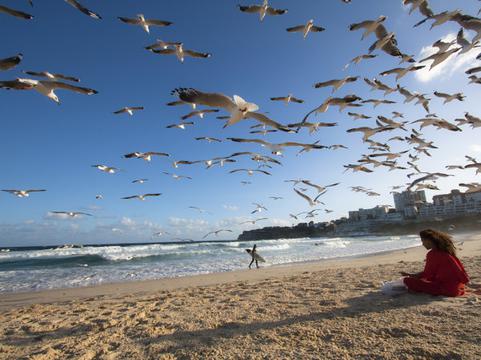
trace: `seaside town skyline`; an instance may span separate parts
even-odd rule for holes
[[[233,3],[218,1],[208,6],[195,2],[187,2],[190,10],[186,15],[183,3],[142,4],[142,12],[151,17],[172,20],[175,24],[162,28],[151,28],[149,35],[139,28],[121,22],[115,17],[138,14],[141,8],[134,4],[97,4],[104,21],[96,22],[68,7],[46,2],[35,6],[35,19],[26,24],[12,17],[2,16],[4,26],[15,30],[15,36],[6,38],[0,59],[21,52],[24,58],[16,68],[2,72],[2,81],[27,76],[23,71],[50,71],[80,77],[80,86],[97,89],[99,94],[88,96],[59,91],[60,106],[38,93],[0,89],[6,105],[2,110],[3,127],[0,137],[3,162],[1,189],[44,189],[48,191],[20,199],[5,192],[0,193],[0,246],[10,246],[75,243],[142,242],[152,240],[152,234],[168,232],[171,238],[201,238],[207,233],[221,229],[233,230],[219,235],[236,237],[242,231],[264,226],[287,226],[292,224],[289,214],[313,209],[284,180],[308,179],[315,184],[325,185],[340,182],[319,199],[325,204],[314,221],[328,221],[342,216],[350,210],[389,202],[391,186],[406,186],[411,169],[390,171],[383,166],[374,168],[373,174],[344,172],[344,165],[351,164],[370,151],[358,133],[346,133],[347,129],[363,126],[376,126],[375,119],[399,110],[410,123],[427,115],[422,106],[403,103],[404,97],[396,91],[384,97],[381,91],[371,91],[362,78],[378,78],[395,89],[397,84],[430,97],[431,112],[452,123],[467,112],[479,117],[479,84],[470,84],[464,71],[477,64],[478,49],[454,56],[430,71],[426,68],[408,74],[397,82],[392,76],[379,76],[380,72],[399,66],[399,59],[375,50],[376,58],[345,66],[354,57],[366,52],[374,37],[360,41],[362,31],[348,31],[349,24],[386,15],[385,26],[396,34],[399,47],[417,60],[430,55],[434,41],[455,39],[460,27],[457,22],[448,22],[429,31],[429,24],[412,28],[422,18],[397,1],[380,3],[373,1],[346,4],[339,1],[317,4],[310,2],[294,8],[288,1],[275,1],[275,8],[290,8],[287,15],[267,17],[261,22],[257,15],[243,14]],[[243,98],[258,105],[261,111],[282,124],[296,123],[328,97],[355,94],[364,99],[390,99],[397,104],[349,108],[339,113],[335,107],[309,120],[338,123],[335,127],[323,128],[312,134],[303,128],[298,133],[248,134],[255,121],[244,121],[223,129],[223,122],[215,117],[227,113],[207,114],[185,130],[167,127],[192,110],[190,106],[169,107],[164,104],[176,100],[170,91],[184,86]],[[460,184],[476,182],[475,169],[446,170],[445,165],[466,165],[465,155],[480,159],[481,151],[476,129],[463,125],[461,133],[427,127],[422,130],[423,136],[437,146],[428,156],[421,153],[417,167],[428,172],[445,172],[453,176],[437,179],[437,191],[428,191],[428,196],[446,193]],[[228,173],[237,168],[255,168],[255,163],[245,158],[206,170],[203,164],[173,167],[173,160],[203,160],[239,151],[252,151],[275,157],[283,164],[263,169],[273,175]],[[297,155],[298,149],[287,148],[282,156],[275,156],[256,144],[242,144],[229,141],[228,137],[257,138],[275,143],[289,140],[328,146],[342,143],[349,149],[314,150]],[[158,39],[183,42],[187,48],[212,53],[211,57],[203,59],[189,57],[182,63],[173,56],[162,56],[144,50]],[[284,30],[311,18],[327,30],[306,36]],[[343,86],[332,95],[331,88],[313,89],[313,83],[359,75],[358,81]],[[151,162],[121,157],[134,151],[154,151],[170,153],[170,157],[154,157]],[[462,92],[466,99],[443,104],[443,99],[433,96],[434,91],[450,93]],[[304,104],[273,102],[268,98],[290,94],[305,100]],[[477,2],[467,0],[456,3],[456,7],[467,13],[477,13]],[[399,131],[373,135],[374,140],[384,142],[395,135],[408,136],[410,132]],[[112,113],[125,106],[142,106],[146,108],[131,115]],[[158,197],[140,201],[121,198],[144,193],[163,193]],[[392,152],[412,151],[413,146],[404,142],[392,142]],[[106,164],[120,169],[115,175],[92,168],[93,164]],[[72,218],[53,211],[78,211],[94,215]],[[372,196],[350,191],[354,186],[363,186],[380,195]],[[369,115],[372,119],[352,120],[348,111]],[[202,136],[222,138],[222,143],[193,140]],[[438,9],[452,8],[451,1],[440,1],[435,4]],[[176,180],[161,172],[175,173],[193,178]],[[256,208],[257,202],[269,210],[251,214]],[[398,164],[406,168],[408,159],[405,153]],[[255,224],[246,223],[258,217],[269,219]],[[416,124],[409,124],[409,129],[420,130]],[[466,31],[465,36],[471,40],[474,33]],[[131,183],[144,178],[149,180],[142,183]]]

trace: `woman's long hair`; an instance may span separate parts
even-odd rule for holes
[[[441,251],[446,252],[453,256],[456,256],[456,249],[453,242],[452,238],[449,234],[438,231],[431,229],[426,229],[419,232],[421,239],[426,239],[432,241],[435,248]]]

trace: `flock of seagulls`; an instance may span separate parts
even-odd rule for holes
[[[437,190],[436,180],[454,175],[441,172],[428,172],[421,170],[418,162],[421,156],[430,156],[437,148],[432,141],[426,139],[421,131],[428,127],[455,132],[463,132],[463,126],[481,127],[481,119],[467,112],[453,123],[430,112],[432,98],[402,86],[398,82],[410,74],[425,69],[431,70],[452,57],[461,55],[479,48],[481,39],[481,19],[457,10],[434,13],[428,0],[402,0],[403,5],[409,6],[409,15],[419,12],[424,18],[413,26],[417,28],[430,20],[432,28],[450,22],[461,26],[455,39],[448,42],[441,39],[431,44],[437,51],[421,60],[401,50],[395,33],[389,30],[389,19],[384,15],[348,25],[350,31],[362,31],[361,41],[371,38],[372,42],[365,52],[352,58],[344,67],[343,71],[363,61],[370,61],[381,56],[391,56],[399,59],[399,66],[379,72],[379,76],[394,82],[390,85],[378,79],[351,75],[313,83],[315,89],[329,88],[332,94],[296,122],[285,124],[268,117],[259,105],[236,94],[229,95],[218,92],[207,92],[199,89],[178,87],[170,93],[177,98],[166,106],[188,106],[193,110],[180,117],[180,121],[165,128],[185,130],[195,122],[186,120],[219,114],[216,119],[225,121],[224,128],[249,120],[256,122],[248,133],[265,136],[278,131],[288,136],[305,131],[312,135],[321,129],[338,126],[337,122],[311,121],[312,115],[326,113],[332,107],[337,107],[340,114],[348,108],[356,108],[356,112],[347,110],[347,116],[363,125],[346,129],[347,133],[360,133],[370,152],[362,155],[357,162],[343,165],[345,171],[371,173],[382,166],[392,171],[411,171],[406,184],[392,187],[393,191],[430,189]],[[226,171],[231,174],[274,176],[276,166],[282,166],[281,158],[287,148],[298,148],[297,155],[314,150],[323,151],[349,148],[342,144],[321,144],[319,140],[309,143],[289,141],[275,143],[259,138],[201,136],[194,139],[211,144],[227,141],[235,143],[253,144],[269,151],[272,156],[250,151],[241,151],[225,156],[218,156],[211,159],[172,160],[173,167],[203,164],[207,169],[237,162],[240,157],[251,159],[255,167],[239,167]],[[97,90],[77,85],[80,81],[77,77],[46,71],[23,70],[24,75],[32,77],[0,80],[0,89],[13,90],[34,90],[60,105],[57,90],[66,90],[85,95],[97,95]],[[308,179],[284,180],[293,184],[292,191],[312,207],[326,204],[320,200],[332,188],[341,184],[319,185]],[[183,42],[158,40],[144,49],[157,55],[174,55],[182,64],[187,57],[205,59],[210,58],[213,54],[185,48]],[[375,109],[382,109],[386,105],[396,105],[398,101],[385,98],[397,94],[404,98],[403,104],[421,105],[427,115],[412,121],[406,120],[403,113],[395,111],[375,117],[362,113],[368,103]],[[265,0],[261,4],[238,5],[240,12],[257,15],[262,22],[266,17],[286,15],[289,10],[275,8]],[[119,22],[140,27],[149,35],[152,27],[164,27],[173,25],[171,21],[147,18],[142,13],[132,17],[118,17]],[[364,99],[355,94],[334,97],[334,93],[356,82],[367,85],[370,91],[380,91],[384,97]],[[302,24],[287,28],[286,32],[301,33],[305,40],[310,33],[323,32],[327,30],[310,19]],[[123,154],[124,159],[140,159],[150,163],[154,157],[172,158],[171,154],[157,151],[137,152]],[[442,100],[444,105],[455,101],[464,102],[466,97],[462,92],[433,91],[432,95]],[[0,59],[0,71],[7,72],[22,64],[23,53]],[[481,174],[481,162],[467,155],[467,165],[446,165],[446,170],[464,170],[474,169],[476,174]],[[31,21],[35,16],[0,4],[0,14]],[[74,0],[64,0],[67,4],[93,19],[102,20],[100,15]],[[2,191],[21,198],[29,197],[31,193],[45,192],[45,189],[6,189]],[[481,85],[481,65],[466,70],[470,84]],[[302,214],[306,218],[315,218],[320,210],[331,214],[330,208],[317,208],[288,216],[297,221]],[[271,101],[300,104],[306,101],[289,94],[284,96],[268,97]],[[51,214],[73,218],[94,215],[80,211],[50,211]],[[125,106],[112,113],[133,115],[144,110],[144,106]],[[109,165],[97,164],[91,166],[104,173],[115,174],[123,170]],[[157,198],[163,193],[147,193],[122,197],[123,200]],[[381,196],[377,191],[361,186],[352,186],[350,190],[372,196]],[[481,183],[460,183],[466,192],[481,191]],[[384,143],[372,139],[376,134],[396,132]],[[232,229],[216,229],[204,235],[203,239],[223,233],[232,233]],[[176,180],[193,180],[190,176],[161,171]],[[251,214],[269,211],[262,203],[252,203],[255,207]],[[269,219],[265,217],[243,221],[238,225],[255,223]],[[404,148],[399,151],[390,150],[394,143],[402,144]],[[134,184],[144,184],[148,179],[141,178],[130,181]],[[201,213],[211,213],[197,206],[188,207]],[[285,197],[274,195],[268,199],[281,202]],[[154,233],[155,237],[171,234],[163,231]],[[252,181],[240,180],[241,185],[250,185]],[[98,194],[95,199],[102,200],[104,195]],[[351,0],[341,0],[348,5]],[[481,53],[475,58],[481,61]],[[399,163],[405,157],[406,164]]]

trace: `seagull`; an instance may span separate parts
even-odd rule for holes
[[[137,111],[144,110],[144,107],[142,106],[135,106],[131,107],[124,107],[112,113],[117,114],[119,114],[126,113],[131,116],[132,116],[134,111]]]
[[[386,96],[393,92],[394,92],[398,89],[394,88],[392,88],[387,85],[383,83],[379,80],[377,79],[373,79],[373,81],[376,86],[377,90],[385,91],[383,95]]]
[[[68,4],[85,14],[95,19],[102,19],[102,17],[98,14],[88,9],[81,5],[78,1],[74,0],[65,0]]]
[[[168,128],[176,128],[180,129],[185,130],[185,126],[190,125],[194,125],[194,123],[192,122],[182,122],[178,124],[172,124],[165,127]]]
[[[198,116],[202,119],[204,118],[204,114],[209,113],[215,113],[220,111],[217,109],[205,109],[203,110],[199,110],[193,111],[181,117],[182,120],[185,120],[189,118],[194,116]]]
[[[413,93],[405,88],[406,87],[401,87],[398,83],[397,85],[397,89],[399,93],[405,97],[404,103],[408,103],[414,100],[418,94],[414,93]]]
[[[62,74],[56,73],[51,73],[47,71],[38,72],[32,71],[21,71],[24,73],[31,76],[39,77],[43,77],[52,80],[64,80],[74,82],[80,82],[80,79],[76,78],[77,77],[67,76]]]
[[[315,84],[314,85],[315,88],[320,88],[325,87],[332,86],[332,93],[333,93],[341,87],[347,83],[354,82],[358,80],[359,76],[349,76],[342,79],[336,79],[323,82],[319,82]]]
[[[424,14],[428,16],[426,18],[420,21],[413,26],[416,27],[431,19],[436,21],[432,23],[430,28],[431,30],[436,26],[442,25],[448,21],[454,20],[461,14],[459,10],[455,10],[453,11],[444,11],[440,13],[436,14],[432,14],[432,10],[430,15],[426,14]]]
[[[208,142],[208,143],[217,142],[222,142],[222,140],[216,138],[210,137],[196,137],[195,140],[204,140]]]
[[[363,60],[367,59],[371,59],[377,57],[377,55],[369,54],[364,54],[357,56],[350,60],[351,61],[344,66],[344,70],[348,68],[350,64],[357,64]]]
[[[325,28],[319,26],[315,26],[313,21],[315,20],[311,19],[304,25],[300,25],[292,27],[286,29],[288,33],[289,32],[301,32],[304,34],[303,35],[304,40],[307,36],[309,32],[321,32],[325,30]]]
[[[214,231],[208,233],[201,238],[204,239],[208,237],[208,236],[213,234],[217,236],[220,232],[231,232],[232,234],[232,230],[226,229],[222,229]]]
[[[218,93],[205,93],[195,89],[177,88],[171,94],[175,94],[182,100],[189,103],[193,103],[205,105],[210,107],[223,108],[227,110],[232,115],[224,126],[225,127],[235,124],[243,119],[252,118],[266,125],[279,129],[279,130],[291,132],[292,130],[285,127],[262,114],[254,112],[260,108],[255,104],[247,102],[242,98],[234,94],[233,99],[225,95]]]
[[[323,113],[327,111],[331,105],[334,106],[339,106],[339,112],[340,112],[349,106],[354,107],[360,107],[362,104],[356,104],[355,102],[362,99],[356,95],[352,94],[346,96],[342,98],[334,98],[330,97],[325,100],[322,104],[309,112],[305,116],[302,121],[305,122],[312,113]]]
[[[331,150],[343,149],[347,149],[349,148],[341,144],[333,144],[335,145],[330,145],[328,148]]]
[[[468,77],[470,79],[469,83],[471,84],[472,83],[477,84],[481,84],[481,77],[477,77],[476,75],[472,75]]]
[[[317,195],[314,199],[311,198],[307,195],[298,190],[299,189],[294,188],[293,190],[301,197],[307,201],[311,207],[319,204],[323,202],[318,201],[318,198],[324,194],[325,193],[321,193]]]
[[[479,174],[481,174],[481,163],[475,162],[464,166],[465,169],[474,168],[476,169],[476,175]]]
[[[181,63],[183,63],[186,56],[188,56],[196,58],[207,58],[211,57],[211,53],[204,53],[191,50],[184,49],[183,47],[183,43],[179,43],[174,45],[174,48],[158,49],[149,49],[151,52],[162,55],[176,55],[176,56]]]
[[[432,180],[436,180],[440,177],[443,177],[454,176],[452,175],[441,173],[436,173],[438,172],[434,173],[429,173],[426,175],[420,178],[416,179],[412,182],[411,182],[407,188],[407,192],[408,191],[417,184],[425,181]]]
[[[481,119],[469,114],[467,111],[465,114],[465,118],[463,119],[455,119],[459,126],[466,124],[470,124],[472,128],[474,128],[481,127]]]
[[[277,130],[275,129],[265,129],[263,130],[257,130],[251,131],[248,133],[255,134],[260,134],[264,135],[264,136],[268,134],[268,133],[277,132]]]
[[[248,181],[241,181],[240,183],[243,185],[249,185],[253,183],[249,181]]]
[[[73,218],[85,215],[86,216],[94,216],[91,214],[83,212],[65,211],[50,211],[51,214],[65,215],[69,217]]]
[[[145,19],[144,15],[142,14],[138,14],[136,18],[134,18],[118,17],[119,20],[123,22],[128,24],[141,26],[145,32],[150,33],[150,26],[168,26],[172,24],[172,22],[152,19]]]
[[[370,119],[371,117],[366,115],[357,113],[349,112],[347,114],[352,117],[353,117],[353,120],[364,119]]]
[[[393,118],[398,118],[396,117],[404,118],[404,114],[401,113],[396,111],[392,111],[393,116],[394,114]]]
[[[165,231],[158,231],[160,232],[156,232],[151,235],[154,237],[159,237],[165,235],[170,235],[170,233]]]
[[[436,91],[434,91],[434,95],[441,98],[445,98],[444,99],[443,105],[451,101],[455,100],[464,101],[465,96],[461,93],[456,93],[451,95],[449,94]]]
[[[132,152],[134,153],[129,153],[124,155],[124,158],[133,158],[142,159],[146,161],[150,162],[152,158],[152,156],[162,156],[169,157],[170,155],[166,153],[160,152]]]
[[[349,164],[347,165],[343,165],[343,167],[347,170],[343,171],[345,172],[349,170],[353,170],[353,172],[357,172],[360,171],[368,173],[372,173],[373,171],[366,167],[362,165],[358,164]]]
[[[200,212],[201,213],[206,213],[211,214],[210,212],[201,208],[194,206],[189,206],[188,208],[196,210]]]
[[[481,184],[479,183],[459,183],[461,184],[457,184],[461,187],[465,187],[467,188],[465,192],[466,193],[476,192],[481,191]]]
[[[257,213],[258,212],[262,212],[262,210],[267,211],[269,210],[264,206],[261,204],[255,203],[251,203],[256,206],[256,209],[251,212],[251,214]]]
[[[273,199],[274,200],[279,200],[283,199],[283,197],[277,196],[270,196],[269,198]]]
[[[94,197],[98,200],[99,200],[103,199],[103,195],[99,194],[98,194]]]
[[[277,9],[273,8],[268,5],[268,0],[263,0],[263,4],[261,5],[247,5],[249,6],[238,5],[240,11],[248,13],[258,13],[260,17],[261,22],[262,21],[266,15],[282,15],[288,12],[287,11],[286,9]]]
[[[4,190],[6,189],[0,191],[11,193],[9,194],[22,198],[29,197],[30,193],[37,192],[43,192],[47,191],[43,189],[38,189],[20,190],[15,189],[13,190]]]
[[[430,126],[434,126],[439,129],[443,128],[452,131],[463,131],[458,126],[454,125],[443,119],[437,118],[432,118],[426,117],[428,118],[424,118],[411,122],[414,123],[421,123],[420,128],[421,130],[423,127]]]
[[[236,142],[257,143],[261,145],[270,149],[273,154],[278,155],[282,154],[284,147],[288,147],[293,146],[298,147],[302,147],[304,151],[308,151],[314,149],[324,149],[328,147],[326,146],[317,144],[317,142],[312,144],[306,144],[294,142],[287,142],[275,144],[259,139],[253,139],[231,138],[226,139]]]
[[[363,103],[372,103],[374,108],[381,104],[395,104],[396,102],[394,101],[382,99],[383,100],[377,99],[370,99],[361,101]]]
[[[180,45],[183,43],[179,42],[166,42],[160,39],[157,39],[155,43],[151,45],[146,46],[145,49],[148,50],[159,48],[162,49],[168,49],[169,47],[173,47],[176,45]]]
[[[438,52],[419,61],[421,62],[430,61],[428,60],[433,60],[433,62],[432,62],[429,70],[431,70],[438,65],[446,60],[452,55],[461,49],[460,46],[459,48],[455,48],[442,52]]]
[[[94,167],[101,171],[111,174],[112,174],[116,173],[119,169],[114,167],[110,167],[105,165],[100,164],[98,165],[92,165],[92,167]]]
[[[33,19],[33,16],[27,13],[21,11],[15,10],[11,8],[1,5],[0,6],[0,13],[4,13],[15,17],[27,20],[29,20]]]
[[[229,172],[229,173],[244,172],[244,171],[247,172],[248,175],[251,176],[256,172],[262,173],[266,175],[272,175],[272,174],[266,171],[258,169],[235,169],[230,171]]]
[[[188,176],[179,175],[167,172],[163,172],[163,174],[168,175],[173,177],[174,179],[179,180],[183,178],[192,180],[192,178]]]
[[[297,123],[289,124],[286,126],[296,128],[305,127],[309,128],[309,133],[311,134],[318,131],[320,127],[330,127],[337,126],[337,123],[328,122],[318,122],[314,123],[304,122],[299,122],[301,123]]]
[[[292,94],[287,95],[289,96],[277,97],[271,97],[270,100],[275,101],[284,101],[287,106],[290,102],[300,103],[303,103],[304,101],[304,100],[293,97]]]
[[[0,59],[0,70],[5,71],[11,69],[15,67],[21,62],[23,58],[23,54],[19,53],[17,55],[10,57],[2,59]]]
[[[147,179],[135,179],[137,180],[133,180],[132,183],[137,183],[142,184],[146,182],[147,181],[149,180]]]
[[[479,40],[481,40],[481,19],[467,15],[462,15],[459,11],[455,11],[455,14],[449,18],[449,20],[453,20],[455,21],[465,29],[468,30],[474,31],[477,33],[472,40],[473,44],[474,43]]]
[[[138,199],[142,201],[144,201],[146,197],[156,197],[162,195],[161,193],[147,193],[149,194],[137,195],[129,196],[121,198],[122,199]]]
[[[405,131],[407,131],[407,129],[403,126],[408,122],[397,122],[393,120],[383,116],[378,116],[377,118],[379,122],[376,123],[381,126],[387,125],[394,128],[399,128]],[[384,124],[382,124],[378,123],[380,122]]]
[[[42,81],[30,79],[22,79],[21,78],[11,81],[0,81],[0,88],[3,88],[19,90],[28,90],[33,89],[41,94],[46,96],[58,104],[60,104],[60,100],[54,91],[58,89],[63,89],[72,91],[87,95],[91,95],[99,93],[95,90],[76,86],[56,81]]]
[[[248,223],[252,223],[250,224],[255,225],[256,222],[264,220],[268,220],[268,218],[264,218],[266,217],[262,218],[256,218],[258,219],[244,221],[238,224],[240,225]]]
[[[372,33],[378,30],[378,27],[382,26],[383,28],[385,27],[381,24],[388,18],[385,16],[380,16],[378,19],[374,20],[366,20],[359,23],[355,23],[350,25],[349,28],[350,31],[354,31],[360,29],[364,29],[364,32],[361,38],[361,41]]]
[[[469,42],[464,36],[464,30],[462,27],[458,32],[456,40],[457,44],[461,46],[461,50],[458,54],[458,56],[460,55],[468,52],[475,48],[480,47],[479,45],[479,41],[477,41]]]
[[[417,71],[421,69],[425,68],[425,66],[418,66],[412,65],[405,68],[394,68],[380,73],[381,76],[384,76],[392,74],[397,74],[395,79],[397,81],[403,77],[409,72],[413,71]]]

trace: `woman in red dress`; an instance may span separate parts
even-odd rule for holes
[[[433,295],[441,295],[454,297],[464,295],[464,285],[469,282],[468,276],[461,262],[456,256],[456,250],[450,235],[431,229],[420,231],[420,235],[423,246],[430,251],[427,253],[424,271],[416,274],[411,274],[403,272],[401,274],[405,276],[404,283],[410,291],[426,293]]]

